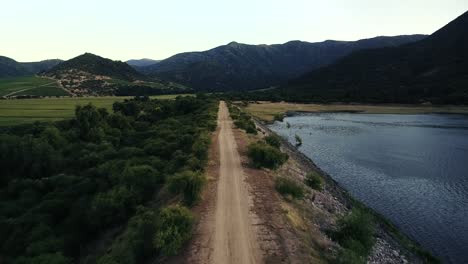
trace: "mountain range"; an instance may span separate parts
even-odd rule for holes
[[[127,60],[126,63],[133,67],[137,68],[139,67],[143,67],[155,64],[161,61],[159,60],[154,60],[152,59],[145,58],[141,59],[137,59]]]
[[[299,101],[315,101],[320,100],[374,102],[420,103],[422,102],[464,104],[468,103],[468,11],[428,37],[422,40],[397,47],[392,47],[357,51],[333,64],[310,72],[280,88],[278,92],[282,98]]]
[[[47,60],[36,62],[18,62],[13,59],[4,56],[0,56],[0,78],[13,77],[31,75],[48,70],[62,62],[62,60],[56,59]]]
[[[330,64],[354,51],[365,49],[383,47],[393,47],[423,39],[425,35],[406,35],[408,36],[379,37],[354,41],[337,41],[329,40],[322,42],[312,43],[300,41],[291,41],[284,44],[266,45],[250,45],[234,42],[205,51],[181,53],[152,65],[137,68],[144,74],[181,83],[200,91],[214,91],[249,90],[269,87],[278,85],[314,69]]]
[[[160,93],[166,85],[173,87],[172,91],[182,91],[189,87],[197,91],[243,91],[270,88],[265,91],[247,93],[249,98],[297,101],[326,101],[392,103],[468,103],[468,11],[431,35],[408,35],[389,37],[378,37],[354,41],[338,41],[330,40],[314,43],[299,41],[291,41],[284,44],[266,45],[251,45],[234,42],[205,51],[180,53],[161,61],[148,59],[132,60],[125,62],[111,60],[87,53],[67,61],[49,60],[38,62],[22,63],[6,57],[0,57],[0,78],[37,74],[42,74],[56,79],[69,88],[83,88],[87,91],[113,90],[110,94],[119,94],[116,90],[125,91],[125,94],[137,94],[143,92]],[[239,93],[245,97],[246,93]]]

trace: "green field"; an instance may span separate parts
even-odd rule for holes
[[[82,105],[90,103],[98,107],[104,107],[111,111],[113,102],[131,98],[133,97],[68,97],[64,98],[55,98],[33,99],[22,99],[0,100],[0,126],[6,126],[29,123],[37,121],[55,121],[67,118],[71,118],[73,116],[76,105]],[[162,95],[158,96],[151,96],[151,98],[166,99],[174,99],[177,95]]]
[[[65,96],[69,95],[67,92],[59,87],[56,81],[50,79],[34,76],[24,76],[26,77],[21,77],[0,79],[0,96],[11,96],[26,95],[49,96]]]

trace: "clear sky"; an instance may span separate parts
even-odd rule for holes
[[[468,0],[268,0],[127,0],[0,0],[0,54],[21,61],[33,61],[53,58],[68,59],[86,52],[94,53],[104,57],[120,60],[139,58],[163,59],[179,52],[205,50],[234,41],[251,44],[269,44],[282,43],[292,40],[300,40],[314,42],[328,39],[345,40],[353,40],[383,35],[413,34],[417,33],[430,34],[468,10]]]

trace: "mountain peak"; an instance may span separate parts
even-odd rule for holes
[[[235,41],[231,41],[231,42],[226,45],[229,46],[238,46],[242,44]]]

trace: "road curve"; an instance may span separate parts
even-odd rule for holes
[[[212,254],[209,262],[215,264],[224,263],[261,263],[262,259],[251,217],[249,213],[249,193],[245,182],[239,154],[234,136],[232,127],[233,123],[229,116],[225,102],[221,101],[219,106],[218,125],[220,129],[218,140],[219,144],[220,162],[219,178],[217,188],[217,198],[214,217],[215,215],[214,237],[211,241]]]

